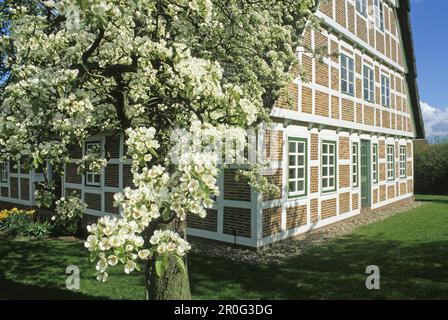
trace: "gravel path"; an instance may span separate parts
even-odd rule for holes
[[[320,245],[337,237],[351,233],[356,228],[363,225],[367,225],[387,218],[394,215],[417,207],[425,203],[415,201],[404,205],[391,206],[383,210],[374,212],[367,212],[337,223],[290,238],[272,245],[258,252],[248,249],[232,247],[221,243],[205,241],[196,238],[191,240],[192,244],[192,252],[206,256],[221,257],[227,258],[233,261],[247,262],[253,264],[264,264],[277,263],[286,258],[298,256],[306,249],[312,247]]]

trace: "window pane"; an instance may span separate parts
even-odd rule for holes
[[[300,179],[304,178],[304,170],[303,168],[299,168],[297,171],[297,177]]]
[[[296,190],[296,182],[294,181],[290,181],[289,184],[289,191],[291,192],[295,192]]]
[[[95,180],[95,183],[100,183],[100,175],[96,175],[94,176]]]
[[[298,181],[297,184],[297,191],[303,191],[304,189],[304,181],[302,180],[300,181]]]
[[[328,176],[328,167],[323,167],[323,174],[324,178],[326,176]]]
[[[289,150],[290,152],[295,153],[296,151],[296,143],[292,142],[290,142],[289,145]]]
[[[296,170],[294,169],[289,169],[289,179],[295,179],[296,177]]]
[[[298,165],[303,166],[304,164],[304,156],[299,156],[298,159]]]
[[[298,145],[298,153],[304,153],[304,143],[298,143],[297,147]]]
[[[329,187],[335,186],[334,185],[334,178],[330,178],[329,181]]]
[[[328,182],[327,178],[324,178],[323,181],[323,188],[327,188],[328,186]]]
[[[296,165],[296,157],[294,156],[289,156],[289,165],[292,166]]]
[[[329,169],[329,173],[332,177],[334,174],[334,167],[330,167]]]

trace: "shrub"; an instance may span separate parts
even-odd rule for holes
[[[14,208],[10,210],[7,209],[0,211],[0,229],[6,232],[8,236],[41,237],[46,237],[50,235],[53,229],[53,225],[47,221],[34,221],[35,210],[22,210]]]
[[[443,143],[430,145],[416,146],[414,158],[415,184],[415,193],[422,194],[448,194],[448,142]]]
[[[65,235],[72,235],[76,234],[80,224],[81,219],[86,208],[86,206],[78,197],[70,196],[64,199],[64,197],[56,201],[56,210],[55,215],[51,218],[55,223],[55,228],[57,233]]]
[[[41,221],[43,222],[38,222],[28,223],[24,228],[23,233],[22,235],[27,237],[38,238],[42,238],[50,236],[50,235],[53,231],[54,227],[54,225],[47,221]]]

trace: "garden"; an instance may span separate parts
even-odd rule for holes
[[[231,261],[225,258],[213,257],[192,253],[187,257],[193,299],[409,299],[448,299],[448,210],[448,196],[417,196],[418,201],[425,202],[414,209],[394,215],[382,221],[359,227],[349,234],[308,249],[298,256],[273,263],[256,265]],[[137,272],[127,275],[118,270],[111,270],[108,281],[104,283],[96,281],[96,269],[89,261],[89,254],[81,240],[68,236],[51,238],[23,236],[2,238],[0,249],[0,299],[145,299],[143,272]],[[365,286],[367,265],[376,265],[380,268],[381,276],[380,290],[367,290]],[[66,268],[71,265],[79,266],[80,272],[80,289],[72,291],[66,288]],[[33,215],[22,212],[24,220]]]

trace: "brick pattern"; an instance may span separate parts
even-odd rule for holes
[[[86,204],[88,209],[90,209],[94,210],[101,211],[101,194],[91,193],[84,192],[84,201]]]
[[[105,192],[104,195],[104,206],[105,212],[114,214],[118,214],[119,212],[119,208],[114,206],[114,194],[116,193],[110,192]]]
[[[298,227],[303,226],[307,224],[307,208],[306,204],[301,206],[291,207],[286,209],[286,228],[289,229]]]
[[[283,131],[266,130],[264,136],[264,158],[268,160],[278,161],[283,160]]]
[[[322,220],[335,216],[337,212],[336,211],[336,199],[328,199],[330,200],[325,200],[321,202],[321,218]]]
[[[346,188],[350,187],[351,176],[350,175],[350,165],[339,165],[339,188]]]
[[[11,194],[11,198],[19,199],[19,185],[18,178],[14,177],[10,177],[10,184]]]
[[[294,99],[299,91],[301,95],[301,112],[313,114],[357,123],[403,131],[412,132],[412,126],[409,113],[407,109],[407,88],[404,74],[399,74],[395,68],[390,69],[388,64],[382,64],[382,69],[387,69],[387,74],[391,72],[391,111],[384,111],[377,107],[381,104],[380,87],[380,68],[375,61],[375,105],[363,101],[363,89],[362,80],[355,77],[355,90],[353,98],[340,93],[340,77],[338,69],[328,65],[327,61],[321,62],[304,53],[300,55],[301,64],[307,75],[302,85],[294,86],[289,90]],[[379,32],[373,23],[373,19],[366,19],[356,10],[353,2],[345,0],[330,0],[321,2],[319,10],[349,31],[357,36],[360,40],[368,43],[382,53],[387,55],[390,59],[403,66],[403,59],[401,52],[394,9],[385,2],[385,18],[386,32]],[[312,31],[306,30],[303,44],[315,49],[328,46],[329,59],[339,64],[339,52],[338,43],[328,36],[335,31],[322,29]],[[355,73],[362,76],[363,65],[368,64],[372,66],[371,59],[367,54],[359,55],[355,53]],[[328,90],[312,89],[306,84],[313,79],[317,85],[322,86],[330,90],[330,95]],[[282,107],[294,110],[298,108],[279,102]],[[398,115],[397,111],[406,110],[407,116]],[[373,1],[369,1],[369,8],[373,8]],[[362,100],[355,104],[355,97]],[[333,16],[333,7],[337,13]],[[370,16],[373,10],[368,9]],[[294,71],[295,78],[298,72]],[[315,107],[313,111],[313,98]]]
[[[282,208],[280,207],[277,207],[273,208],[265,209],[263,210],[262,219],[262,231],[263,237],[269,236],[277,233],[281,231],[281,224]]]
[[[1,190],[1,196],[4,197],[9,197],[9,188],[7,187],[3,187],[2,185]]]
[[[339,213],[342,214],[346,213],[350,211],[350,192],[346,192],[339,195]]]
[[[312,223],[316,223],[318,220],[318,208],[319,204],[318,199],[311,199],[310,202],[311,221]]]
[[[317,193],[319,190],[319,167],[311,167],[310,170],[310,193]]]
[[[105,186],[110,187],[114,187],[118,188],[119,186],[119,165],[117,164],[112,164],[108,163],[106,167],[104,172]]]
[[[204,218],[200,218],[199,216],[191,214],[188,214],[187,219],[187,225],[188,227],[198,229],[205,230],[213,232],[217,232],[217,219],[218,211],[216,210],[207,210],[207,216]]]
[[[224,169],[224,189],[223,191],[225,200],[251,201],[251,189],[248,183],[250,181],[246,178],[240,178],[237,182],[235,179],[238,170],[234,169]]]
[[[131,165],[123,165],[123,188],[127,187],[131,187],[134,185],[133,182],[133,176],[131,172]]]
[[[223,233],[233,235],[236,233],[237,236],[247,237],[250,238],[251,236],[251,209],[228,207],[224,207],[223,228]]]
[[[65,182],[68,183],[78,184],[82,184],[82,176],[77,174],[78,165],[77,165],[74,163],[68,163],[66,165]]]
[[[319,151],[319,139],[317,134],[311,134],[310,145],[311,152],[310,153],[310,159],[313,160],[318,160],[319,158],[318,149]]]
[[[282,169],[277,170],[271,174],[265,176],[271,184],[273,184],[280,188],[280,192],[276,194],[263,194],[263,201],[270,201],[276,199],[280,199],[282,196],[281,187],[282,189]]]
[[[352,210],[357,210],[359,207],[359,194],[357,193],[353,194],[352,195]]]
[[[26,201],[30,200],[30,190],[29,179],[27,178],[20,178],[20,189],[21,187],[20,197],[21,199]]]

